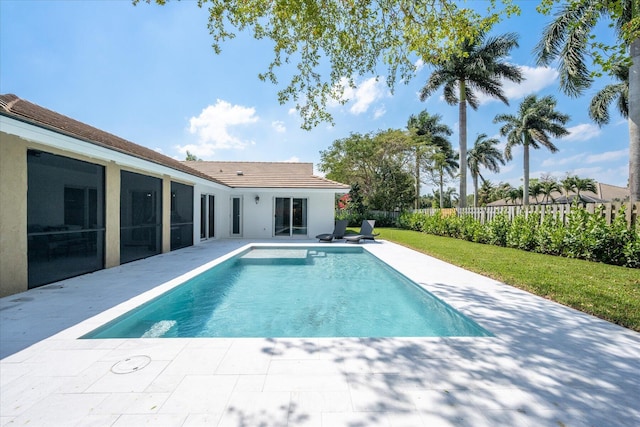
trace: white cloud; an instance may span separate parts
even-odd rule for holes
[[[560,166],[574,163],[583,161],[585,154],[579,154],[574,156],[568,157],[550,157],[544,160],[541,164],[542,167],[547,167]]]
[[[271,124],[272,128],[277,132],[279,133],[283,133],[286,132],[286,128],[283,121],[273,121]]]
[[[613,151],[596,154],[581,153],[573,156],[565,157],[560,157],[556,156],[548,158],[541,162],[540,166],[544,168],[553,168],[565,166],[571,167],[591,165],[593,164],[600,163],[610,162],[627,157],[628,155],[628,149],[621,150]],[[584,167],[573,171],[572,174],[576,174],[589,177],[601,171],[601,167]],[[563,173],[559,175],[565,175]]]
[[[203,109],[199,116],[193,117],[189,120],[190,123],[189,132],[198,136],[198,144],[191,144],[176,147],[179,151],[185,154],[187,150],[198,156],[205,157],[213,155],[215,150],[224,149],[242,149],[253,142],[244,140],[232,134],[229,130],[235,126],[248,124],[257,122],[259,118],[255,113],[255,108],[238,105],[233,105],[223,100],[218,99],[215,105],[210,105]]]
[[[612,161],[627,157],[628,157],[628,149],[622,149],[624,150],[613,151],[590,155],[586,158],[585,162],[589,164],[595,163]]]
[[[337,91],[342,90],[340,99],[351,103],[349,110],[350,114],[358,115],[367,112],[369,108],[374,102],[387,96],[386,84],[383,80],[372,77],[359,84],[354,88],[349,86],[348,79],[343,77],[340,81]],[[335,107],[342,103],[338,100],[330,100],[328,106]]]
[[[519,67],[523,76],[523,81],[520,83],[515,83],[509,80],[503,80],[502,83],[504,93],[508,100],[515,100],[523,98],[528,95],[539,91],[553,84],[557,79],[559,74],[555,69],[548,67],[529,67],[524,65]],[[492,102],[501,102],[496,98],[491,97],[478,92],[478,97],[480,105]]]
[[[296,115],[297,113],[297,109],[294,107],[293,107],[289,109],[288,112],[289,115]]]
[[[381,117],[385,114],[386,114],[386,109],[384,105],[379,106],[374,112],[374,119],[377,119]]]
[[[281,161],[283,162],[290,163],[296,163],[300,162],[300,161],[299,157],[295,156],[293,156],[286,160]]]
[[[155,151],[159,153],[164,154],[163,150],[161,149],[163,148],[157,147],[153,149]]]
[[[422,59],[418,59],[414,64],[415,70],[417,72],[421,71],[424,68],[425,64],[423,60]]]
[[[563,140],[570,141],[586,141],[595,138],[601,134],[601,130],[597,125],[584,123],[586,124],[580,124],[566,129],[570,132],[569,135],[564,137]]]

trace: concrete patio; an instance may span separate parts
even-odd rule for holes
[[[211,242],[64,281],[0,299],[0,425],[66,426],[383,426],[640,426],[640,338],[639,334],[437,260],[387,241],[365,243],[368,250],[493,333],[492,338],[282,339],[134,339],[78,340],[79,336],[177,284],[176,278],[251,242],[239,240],[224,240]]]

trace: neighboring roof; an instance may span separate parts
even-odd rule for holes
[[[313,163],[267,162],[236,162],[214,161],[188,161],[183,163],[212,177],[230,187],[237,188],[293,188],[349,190],[350,186],[321,177],[313,175]]]
[[[190,167],[179,161],[150,149],[136,144],[63,115],[39,106],[11,94],[0,95],[0,114],[79,139],[100,146],[139,158],[214,182],[219,183],[216,179]]]
[[[628,188],[621,187],[602,183],[596,183],[596,193],[589,191],[581,191],[580,194],[581,201],[584,203],[607,203],[615,201],[624,201],[629,199],[630,193]],[[573,192],[567,196],[561,192],[555,192],[551,194],[552,199],[547,203],[552,204],[561,204],[572,203],[577,195]],[[507,199],[501,199],[490,203],[486,206],[505,206],[514,205],[514,202],[507,203]],[[544,200],[544,196],[538,196],[538,203],[534,197],[530,197],[530,204],[547,204]]]
[[[597,186],[598,192],[598,196],[602,199],[609,201],[613,201],[620,200],[618,201],[628,200],[630,196],[630,192],[629,188],[616,186],[602,183],[598,183]]]

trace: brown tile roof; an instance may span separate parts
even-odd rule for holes
[[[236,162],[214,161],[190,161],[184,163],[216,179],[230,187],[237,188],[296,188],[349,190],[349,186],[321,177],[313,175],[313,163],[263,162]]]
[[[221,183],[214,178],[194,169],[179,161],[150,149],[136,144],[106,132],[37,105],[11,94],[0,95],[0,114],[60,133],[139,158],[217,183]]]

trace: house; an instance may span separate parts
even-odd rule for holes
[[[0,296],[9,295],[63,279],[198,244],[207,240],[224,238],[277,239],[283,241],[308,238],[333,228],[335,195],[348,192],[348,186],[313,175],[312,163],[218,162],[182,162],[9,94],[0,97]]]

